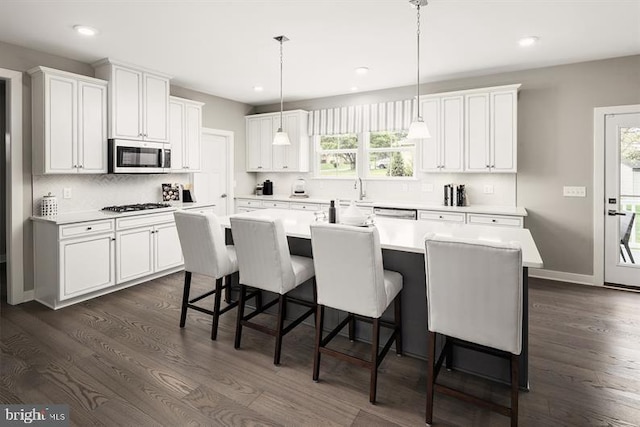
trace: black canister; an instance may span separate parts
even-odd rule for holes
[[[271,180],[265,180],[263,184],[263,195],[273,195],[273,182],[269,181]]]

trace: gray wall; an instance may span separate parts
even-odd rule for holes
[[[203,112],[203,126],[235,131],[236,179],[237,183],[236,192],[245,193],[252,191],[254,180],[253,175],[245,173],[244,160],[244,136],[245,132],[244,121],[244,114],[252,108],[245,104],[171,86],[172,95],[195,99],[206,103]],[[29,76],[25,73],[23,79],[23,171],[24,187],[23,191],[24,232],[24,270],[25,290],[33,290],[33,262],[32,227],[28,218],[32,210],[31,127],[31,82]],[[90,76],[94,76],[94,69],[88,64],[57,56],[5,43],[0,42],[0,68],[24,72],[38,65]]]
[[[5,258],[6,254],[6,181],[6,146],[5,142],[6,128],[6,101],[5,82],[0,79],[0,258]]]
[[[542,256],[546,269],[588,275],[593,274],[593,108],[605,106],[640,104],[640,55],[611,59],[425,84],[421,86],[421,93],[433,93],[517,83],[522,83],[519,97],[518,142],[517,204],[527,208],[529,215],[525,226],[530,229]],[[310,110],[328,107],[406,99],[415,95],[415,87],[403,87],[366,93],[285,103],[285,109],[301,109]],[[587,198],[563,198],[562,185],[587,186]],[[254,113],[278,111],[279,105],[256,106]]]

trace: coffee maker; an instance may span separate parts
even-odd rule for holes
[[[273,182],[269,181],[271,180],[265,180],[263,184],[263,195],[267,196],[268,195],[273,195]]]

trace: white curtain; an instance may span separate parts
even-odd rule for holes
[[[415,100],[395,101],[364,105],[331,108],[311,111],[309,115],[308,128],[309,135],[328,135],[374,131],[396,131],[407,130],[413,118],[416,106]]]

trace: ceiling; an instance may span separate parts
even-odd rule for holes
[[[173,84],[254,105],[268,104],[279,101],[279,45],[272,37],[284,34],[291,40],[284,44],[284,97],[289,101],[350,93],[355,85],[360,92],[416,84],[416,12],[407,0],[76,0],[0,0],[0,41],[54,54],[89,63],[107,57],[174,75]],[[432,81],[612,57],[640,54],[640,0],[430,0],[428,6],[422,8],[421,82]],[[76,23],[95,27],[101,32],[93,38],[81,37],[72,28]],[[519,38],[530,35],[539,36],[539,43],[529,49],[518,46]],[[371,70],[366,76],[356,75],[354,68],[366,66]],[[257,85],[265,87],[261,93],[252,89]]]

